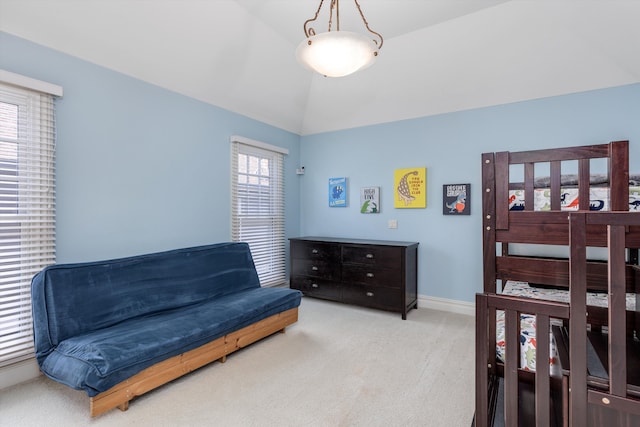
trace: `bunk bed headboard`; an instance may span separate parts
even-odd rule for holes
[[[607,159],[607,179],[609,190],[609,205],[611,211],[625,211],[629,209],[629,164],[628,141],[616,141],[606,144],[515,152],[486,153],[482,154],[484,292],[496,293],[497,280],[518,280],[544,285],[569,286],[569,271],[568,260],[536,257],[513,256],[509,254],[509,243],[569,246],[568,212],[561,208],[561,165],[563,161],[578,161],[578,210],[589,210],[590,178],[590,163],[592,159]],[[549,164],[550,211],[534,211],[535,164]],[[587,274],[591,290],[606,290],[606,266],[593,265]],[[591,246],[606,246],[606,236],[601,226],[593,225],[593,232],[587,233],[587,243]],[[509,192],[514,189],[524,190],[524,210],[509,211]],[[524,167],[523,183],[512,183],[509,176],[510,166],[520,164]],[[640,248],[640,232],[627,235],[627,247]],[[497,254],[498,243],[501,248],[501,255]]]

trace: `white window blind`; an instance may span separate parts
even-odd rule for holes
[[[54,169],[55,133],[53,96],[0,83],[0,367],[33,357],[33,345],[30,286],[32,277],[45,266],[55,262],[55,180]]]
[[[244,144],[237,140],[232,139],[231,191],[232,221],[231,233],[233,241],[243,241],[249,244],[259,277],[262,286],[275,286],[285,282],[286,262],[285,252],[286,246],[285,236],[284,203],[283,153],[268,149],[266,144]]]

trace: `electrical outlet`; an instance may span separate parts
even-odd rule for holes
[[[388,221],[388,228],[391,229],[397,229],[397,220],[393,219],[392,219]]]

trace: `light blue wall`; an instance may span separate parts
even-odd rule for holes
[[[290,151],[285,161],[286,236],[297,236],[299,228],[299,181],[295,173],[299,160],[299,136],[140,81],[52,50],[0,32],[0,68],[62,86],[65,94],[57,103],[57,262],[73,262],[117,257],[153,251],[230,240],[230,135],[240,135],[286,148]]]
[[[304,137],[301,141],[301,164],[305,166],[305,175],[300,177],[300,208],[301,234],[415,241],[419,242],[419,295],[472,302],[475,292],[482,290],[481,192],[481,152],[521,150],[601,143],[622,139],[630,140],[631,172],[640,172],[640,84],[627,86],[448,114]],[[395,209],[393,197],[393,169],[427,166],[427,209]],[[471,215],[455,217],[442,215],[442,185],[454,183],[471,183]],[[329,208],[327,200],[328,178],[348,176],[349,192],[349,208]],[[359,214],[359,189],[364,186],[381,186],[381,214]],[[398,229],[387,229],[388,219],[398,219]]]
[[[237,134],[290,149],[285,162],[287,236],[315,235],[419,241],[419,295],[472,302],[474,293],[482,288],[480,154],[487,151],[519,150],[600,143],[618,139],[631,140],[631,171],[640,172],[640,84],[443,115],[303,137],[171,92],[0,32],[0,68],[63,86],[66,95],[57,103],[58,138],[57,157],[57,246],[59,263],[121,256],[230,239],[229,182],[229,136]],[[394,169],[427,166],[427,209],[393,209],[393,173]],[[470,217],[446,217],[442,215],[442,184],[472,183]],[[327,178],[348,176],[350,195],[348,208],[328,208]],[[382,213],[367,215],[358,213],[358,191],[361,186],[381,186]],[[397,230],[387,229],[388,219],[398,219]],[[294,168],[305,165],[305,175],[297,176]]]

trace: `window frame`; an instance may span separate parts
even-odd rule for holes
[[[244,241],[249,244],[262,286],[267,287],[286,284],[286,261],[284,163],[284,156],[289,153],[286,149],[239,136],[232,136],[231,142],[231,241]],[[248,156],[260,160],[253,170],[241,169],[239,162],[240,156]],[[268,163],[266,170],[264,162]]]

